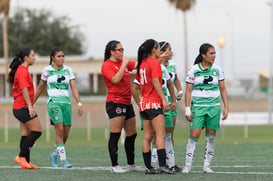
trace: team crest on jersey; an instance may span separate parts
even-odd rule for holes
[[[123,113],[122,112],[122,108],[118,107],[116,109],[116,113],[119,114]]]
[[[217,75],[217,71],[214,69],[213,68],[212,73],[215,77]]]
[[[67,70],[66,70],[64,70],[64,74],[66,74],[67,76],[68,72]]]
[[[58,115],[55,115],[55,120],[59,120],[59,119]]]

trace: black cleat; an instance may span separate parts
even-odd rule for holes
[[[147,168],[146,167],[145,174],[160,174],[161,172],[157,169],[153,167],[149,169]]]
[[[160,173],[171,174],[175,174],[175,172],[174,172],[167,167],[169,166],[163,166],[159,167],[159,169]]]
[[[170,168],[170,170],[172,170],[174,172],[180,173],[182,170],[182,168],[181,168],[176,165]]]

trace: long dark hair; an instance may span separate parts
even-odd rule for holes
[[[15,83],[14,82],[14,77],[17,70],[19,66],[20,65],[24,62],[24,58],[25,56],[29,56],[31,51],[32,50],[28,48],[24,48],[22,49],[18,52],[16,54],[11,63],[9,67],[10,69],[9,76],[8,74],[8,79],[7,81],[11,84]]]
[[[50,55],[50,61],[49,65],[51,65],[53,60],[53,59],[51,58],[55,56],[57,52],[62,51],[63,51],[62,48],[56,47],[52,49]]]
[[[211,44],[207,43],[205,43],[201,45],[199,49],[199,53],[194,62],[194,65],[199,63],[202,62],[203,58],[202,55],[207,53],[209,48],[214,48]]]
[[[137,72],[139,76],[139,69],[143,60],[147,58],[152,51],[154,49],[158,47],[158,42],[153,39],[149,39],[147,40],[143,43],[142,43],[138,49],[138,55],[137,59],[138,61],[137,68]]]
[[[105,48],[104,58],[104,62],[105,61],[110,58],[111,54],[111,51],[114,51],[118,43],[119,45],[120,42],[116,40],[112,40],[108,42]]]
[[[161,51],[165,52],[168,46],[169,46],[169,42],[164,41],[160,41],[162,42],[159,42],[160,47],[160,51]]]

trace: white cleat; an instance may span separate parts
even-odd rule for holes
[[[214,171],[209,167],[211,166],[204,166],[203,169],[204,173],[215,173],[215,171]]]
[[[123,168],[118,165],[116,166],[111,167],[111,172],[116,173],[125,173],[130,171],[126,168]]]
[[[182,170],[181,173],[190,173],[191,171],[191,164],[186,164]]]
[[[130,165],[127,165],[126,169],[129,171],[142,172],[146,171],[145,170],[145,168],[140,166],[138,166],[134,164]]]

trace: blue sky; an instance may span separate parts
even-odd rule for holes
[[[169,4],[167,0],[78,0],[76,6],[73,0],[11,0],[11,14],[15,11],[17,6],[39,9],[43,8],[52,10],[56,16],[64,15],[70,17],[72,25],[79,25],[86,38],[85,44],[86,50],[86,56],[90,56],[98,58],[103,57],[105,44],[112,39],[120,40],[125,49],[125,54],[130,57],[136,57],[138,46],[146,39],[153,38],[159,41],[165,40],[171,43],[173,49],[175,54],[174,59],[178,67],[180,77],[184,75],[183,36],[182,13]],[[270,0],[198,0],[193,9],[187,13],[188,27],[189,55],[189,64],[191,65],[198,53],[199,46],[205,42],[211,43],[215,46],[217,54],[216,63],[223,67],[225,71],[227,79],[233,79],[235,74],[235,78],[258,78],[257,74],[259,69],[269,67],[270,55],[270,29],[271,7],[267,4]],[[222,36],[226,41],[226,45],[222,51],[218,48],[217,41]],[[221,65],[221,58],[223,54],[224,65]]]

